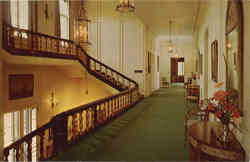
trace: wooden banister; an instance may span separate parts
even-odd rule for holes
[[[75,42],[71,40],[62,39],[57,37],[44,34],[14,27],[3,22],[3,45],[4,49],[10,53],[15,55],[30,56],[47,57],[56,58],[71,59],[75,59],[79,61],[88,71],[90,73],[94,75],[99,79],[119,90],[122,91],[126,89],[131,85],[134,85],[134,87],[138,87],[138,84],[133,80],[127,77],[121,73],[108,66],[87,54],[81,46]],[[119,78],[121,78],[123,86],[119,85],[115,82],[115,77],[110,76],[115,74]],[[97,72],[96,65],[100,66],[101,73],[105,73],[102,75]],[[125,80],[128,83],[125,87]],[[94,67],[91,66],[92,63],[94,63]],[[108,74],[108,71],[110,71],[111,75]],[[104,72],[102,69],[103,66]]]
[[[83,105],[59,114],[52,118],[51,121],[4,148],[3,153],[5,161],[8,161],[10,157],[15,160],[22,160],[26,159],[31,161],[33,157],[32,148],[33,150],[33,140],[37,141],[35,146],[37,160],[47,160],[54,156],[63,149],[67,148],[68,146],[77,142],[85,135],[95,130],[109,121],[115,118],[132,107],[142,99],[142,97],[139,92],[139,87],[136,82],[110,67],[88,55],[81,46],[70,40],[67,40],[47,35],[13,27],[4,23],[3,26],[3,48],[11,54],[16,55],[28,56],[45,57],[68,59],[76,59],[86,68],[89,73],[113,87],[121,91],[120,93]]]

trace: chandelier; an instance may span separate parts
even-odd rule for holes
[[[123,13],[126,12],[134,12],[135,10],[134,0],[119,0],[119,4],[116,6],[116,10]]]
[[[169,24],[169,31],[170,35],[169,36],[170,38],[169,39],[168,52],[169,53],[173,53],[173,46],[171,38],[171,28],[172,22],[170,19]]]
[[[83,0],[81,0],[80,3],[80,7],[79,11],[78,16],[76,19],[75,24],[75,28],[76,34],[75,32],[76,36],[75,34],[76,39],[80,45],[89,44],[90,44],[88,40],[88,26],[90,22],[90,21],[87,17],[87,13],[84,7]]]

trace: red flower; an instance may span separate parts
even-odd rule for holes
[[[222,116],[222,112],[218,110],[218,111],[215,112],[215,116],[218,118],[220,118]]]
[[[207,110],[213,110],[214,109],[214,105],[212,103],[208,105],[210,106],[207,107]]]
[[[220,91],[215,92],[214,97],[215,100],[221,101],[225,99],[225,98],[228,94],[228,92],[220,90]]]
[[[234,108],[232,104],[226,104],[225,106],[225,110],[232,112]]]
[[[240,113],[236,110],[234,110],[232,116],[234,118],[239,118],[240,117]]]

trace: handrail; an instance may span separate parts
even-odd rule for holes
[[[46,124],[8,146],[4,148],[4,160],[7,161],[10,154],[10,151],[14,149],[18,154],[15,155],[16,160],[21,160],[21,152],[24,143],[28,143],[28,148],[30,147],[29,155],[28,159],[31,160],[32,151],[31,153],[32,142],[32,138],[38,137],[39,139],[39,155],[39,160],[47,160],[54,156],[61,151],[61,148],[67,148],[64,146],[70,145],[80,140],[80,138],[93,131],[99,127],[103,125],[110,120],[118,116],[123,112],[127,110],[136,104],[141,98],[139,94],[138,88],[132,88],[115,95],[111,96],[80,106],[59,114],[52,118],[52,120]],[[53,150],[49,154],[48,151],[43,148],[50,139]],[[78,129],[84,125],[83,120],[84,116],[86,123],[85,129]],[[46,134],[51,137],[45,138]],[[76,121],[77,125],[74,124]]]
[[[44,57],[51,57],[62,58],[77,59],[82,62],[84,67],[89,71],[93,72],[93,69],[90,69],[88,63],[92,60],[94,63],[104,67],[117,75],[122,78],[132,83],[138,88],[138,83],[122,74],[114,69],[108,66],[89,55],[86,52],[80,45],[75,42],[71,40],[62,39],[57,37],[48,35],[41,33],[30,31],[25,29],[21,29],[17,28],[3,22],[3,47],[8,51],[13,54],[22,55],[39,56]],[[85,60],[81,60],[79,56],[83,56]]]
[[[100,64],[105,67],[110,69],[112,71],[120,75],[126,79],[132,82],[138,87],[138,83],[131,79],[127,77],[121,73],[113,69],[99,61],[91,56],[89,56],[89,58]]]
[[[28,30],[20,29],[11,26],[4,23],[3,26],[3,48],[12,54],[26,56],[55,57],[55,58],[76,59],[92,74],[121,91],[120,93],[83,105],[61,113],[55,116],[46,124],[26,135],[3,149],[4,159],[5,161],[20,160],[26,160],[30,161],[37,160],[47,160],[54,156],[64,148],[78,141],[87,134],[95,130],[106,123],[129,109],[134,105],[139,102],[142,97],[139,92],[139,88],[136,82],[90,56],[77,44],[73,41],[59,38],[40,33],[33,32]],[[122,88],[120,84],[115,83],[120,82],[120,78],[127,80],[129,83],[133,83],[135,87]],[[99,65],[101,69],[97,70],[97,65]],[[105,68],[103,73],[102,68],[103,66]],[[94,63],[94,68],[90,65]],[[108,70],[110,70],[110,75],[108,74]],[[115,74],[117,78],[113,75]]]

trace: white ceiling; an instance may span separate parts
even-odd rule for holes
[[[136,13],[135,14],[147,25],[150,30],[158,36],[161,35],[161,36],[165,36],[169,35],[169,19],[173,20],[172,31],[172,35],[192,35],[193,29],[195,24],[197,12],[198,12],[199,0],[135,0]]]

